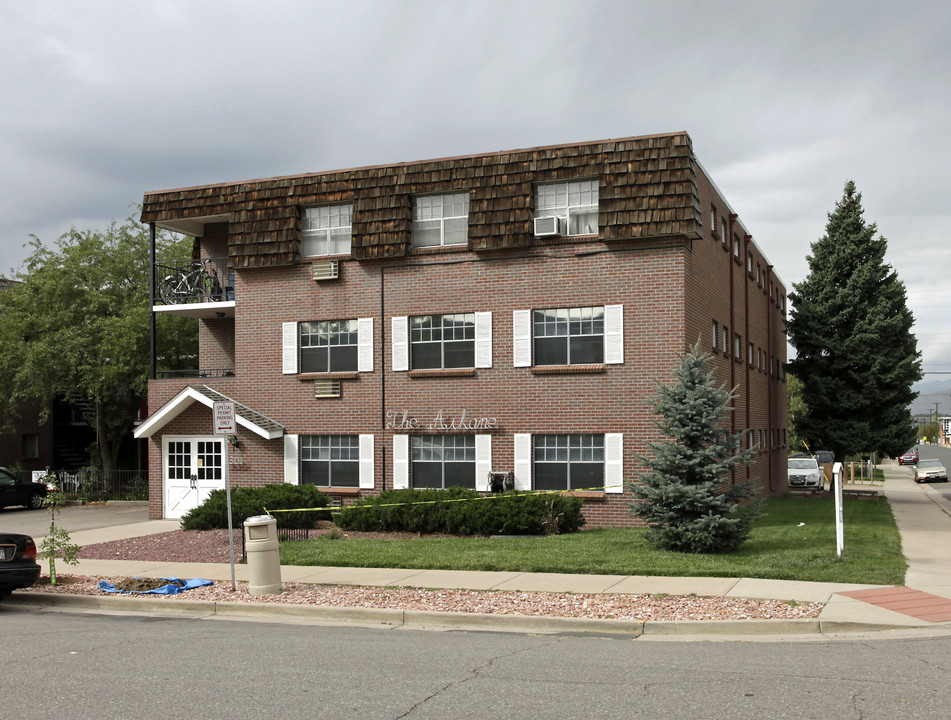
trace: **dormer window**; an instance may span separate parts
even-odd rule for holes
[[[353,204],[348,204],[313,207],[305,209],[302,224],[302,242],[301,255],[305,257],[312,256],[351,254]]]
[[[535,218],[554,217],[559,218],[559,227],[567,236],[599,234],[598,221],[598,182],[594,180],[543,184],[536,186],[535,209]]]

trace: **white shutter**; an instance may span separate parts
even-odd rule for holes
[[[391,340],[392,352],[392,367],[393,371],[406,371],[409,369],[408,326],[408,316],[394,316],[391,320],[392,336]]]
[[[532,360],[531,310],[515,310],[513,314],[513,363],[515,367],[530,367]]]
[[[359,480],[358,484],[360,489],[374,489],[375,484],[374,469],[374,435],[370,434],[361,434],[359,437]]]
[[[477,312],[475,315],[475,368],[492,368],[492,312]]]
[[[623,433],[608,433],[604,435],[605,449],[605,493],[620,493],[624,492],[623,481]]]
[[[488,476],[492,468],[492,436],[487,434],[477,434],[475,437],[475,489],[484,492],[489,490]]]
[[[406,489],[409,487],[409,435],[393,435],[393,490]]]
[[[605,321],[604,354],[605,364],[622,364],[624,360],[623,306],[624,305],[606,305],[605,310]]]
[[[298,371],[297,358],[297,337],[298,331],[296,322],[286,322],[282,324],[282,366],[283,374],[296,374]]]
[[[359,372],[372,372],[374,360],[373,355],[373,317],[369,318],[360,318],[357,320],[358,338],[358,357],[357,368]]]
[[[284,435],[284,483],[299,485],[299,435]]]
[[[515,489],[520,490],[531,490],[532,466],[532,438],[531,434],[523,434],[519,433],[514,435],[514,459]]]

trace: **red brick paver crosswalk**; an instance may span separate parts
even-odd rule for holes
[[[902,586],[843,592],[837,594],[859,600],[922,620],[930,622],[940,622],[951,621],[951,599],[916,590]]]

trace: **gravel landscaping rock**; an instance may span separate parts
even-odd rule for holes
[[[217,583],[173,595],[148,597],[174,603],[177,599],[301,605],[305,604],[362,608],[393,608],[447,612],[655,621],[666,620],[808,619],[817,617],[823,608],[823,604],[740,598],[685,596],[454,590],[336,586],[282,583],[283,593],[270,595],[250,595],[242,582],[233,592],[229,583]],[[177,531],[87,546],[82,549],[80,558],[195,563],[226,563],[231,560],[226,529],[205,531]],[[48,577],[26,592],[35,591],[95,595],[109,595],[98,589],[98,580],[105,580],[113,584],[128,583],[129,578],[94,578],[58,573],[58,586],[49,586]],[[406,533],[347,533],[347,538],[376,537],[410,539],[417,535]],[[240,531],[235,530],[236,553],[240,553]]]

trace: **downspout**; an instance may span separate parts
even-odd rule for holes
[[[385,392],[386,388],[385,345],[385,266],[380,265],[380,336],[381,406],[381,437],[386,438],[386,409]],[[385,492],[386,476],[386,446],[384,441],[380,447],[381,455],[381,492]]]
[[[772,374],[772,306],[773,298],[771,277],[773,266],[768,264],[766,268],[766,280],[769,299],[766,305],[767,353],[767,361],[770,367],[767,373],[767,411],[768,447],[768,490],[772,494],[774,482],[774,452],[775,448],[773,434],[773,396],[774,388]]]
[[[735,265],[734,224],[738,217],[735,213],[730,213],[729,218],[727,243],[729,270],[729,308],[731,336],[728,340],[729,344],[726,350],[729,358],[730,374],[730,387],[732,391],[736,386],[735,363],[735,334],[736,336],[734,285],[734,269]],[[733,408],[731,414],[731,435],[736,435],[736,401],[734,396],[730,403]],[[731,482],[736,483],[736,473],[735,468],[731,473]]]
[[[749,295],[751,282],[749,277],[750,267],[750,247],[752,236],[747,233],[744,237],[744,248],[745,252],[743,277],[744,281],[744,333],[746,345],[740,349],[743,353],[743,363],[745,370],[745,424],[747,433],[751,433],[751,407],[750,366],[749,347],[751,339],[750,330],[750,304]],[[751,474],[749,462],[745,465],[746,471],[746,480],[750,479]],[[748,448],[752,435],[747,435],[746,441]]]
[[[156,315],[154,309],[154,305],[156,293],[156,277],[155,273],[156,263],[155,245],[156,235],[156,227],[154,222],[149,222],[150,234],[150,294],[149,298],[150,316],[150,379],[156,379],[156,344],[157,336]]]

